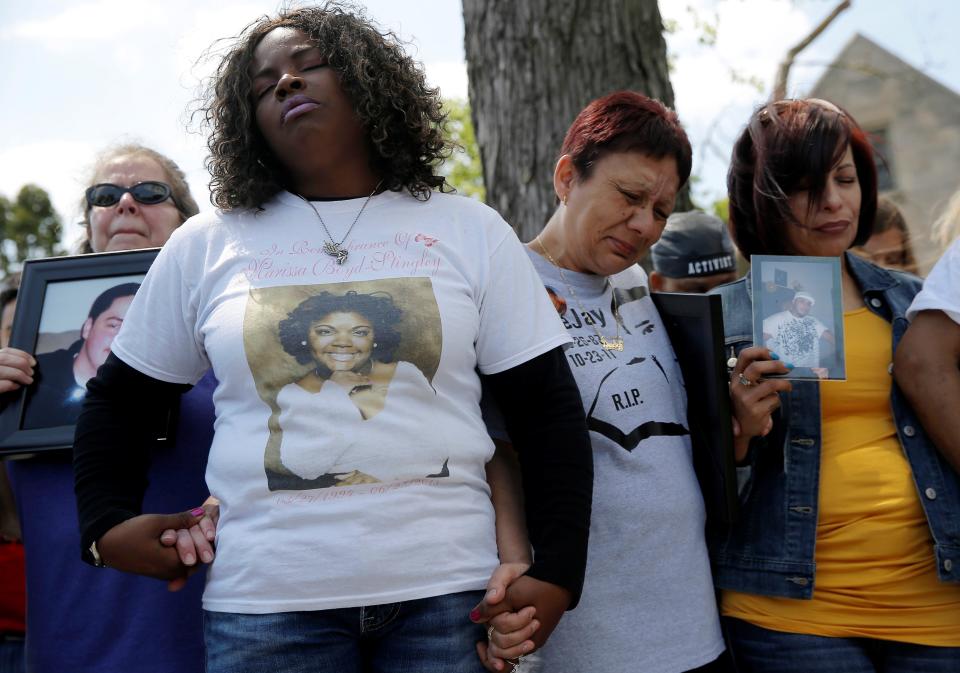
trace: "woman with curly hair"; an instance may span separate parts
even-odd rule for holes
[[[495,212],[471,200],[445,193],[436,166],[446,152],[439,96],[391,34],[382,34],[362,16],[334,2],[255,21],[224,56],[206,99],[213,200],[222,210],[193,218],[175,233],[150,270],[105,364],[91,383],[76,435],[75,468],[85,560],[155,577],[174,578],[187,573],[176,552],[156,543],[165,528],[186,529],[197,520],[191,515],[139,514],[143,467],[141,431],[149,411],[195,382],[208,366],[217,376],[217,423],[207,471],[209,491],[222,502],[216,552],[204,594],[207,671],[480,671],[473,647],[484,631],[470,620],[498,563],[498,538],[484,466],[494,452],[479,410],[481,376],[503,409],[521,462],[533,562],[521,578],[491,585],[505,610],[531,606],[537,612],[526,651],[543,642],[582,590],[593,469],[582,406],[561,347],[568,339],[517,237]],[[382,328],[357,311],[338,310],[312,316],[301,342],[313,342],[314,373],[305,375],[281,326],[291,297],[349,296],[359,288],[372,299],[389,292],[412,316],[406,328],[434,364],[429,412],[387,363],[372,356]],[[284,455],[325,457],[326,446],[359,437],[371,422],[383,423],[375,448],[395,461],[381,483],[330,484],[285,465]],[[321,407],[298,414],[297,448],[288,445],[280,390],[292,381],[306,394],[322,396],[328,372],[351,387],[358,414],[331,414]],[[390,390],[383,412],[364,388],[388,381]],[[520,560],[500,546],[500,561]]]

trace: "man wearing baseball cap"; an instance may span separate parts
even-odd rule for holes
[[[737,279],[736,258],[732,241],[722,220],[714,216],[698,211],[675,213],[668,218],[666,227],[658,242],[651,249],[653,269],[649,277],[651,289],[655,291],[704,293],[716,286]]]

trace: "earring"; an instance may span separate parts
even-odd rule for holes
[[[569,195],[564,195],[561,200],[563,205],[566,206],[567,206],[568,196]]]
[[[373,342],[373,347],[376,348],[378,347],[378,343],[377,342]]]
[[[304,340],[300,342],[301,347],[302,346],[306,346],[308,341]]]

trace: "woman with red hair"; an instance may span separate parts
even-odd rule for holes
[[[646,274],[637,263],[659,238],[691,169],[691,147],[675,113],[659,102],[636,92],[620,91],[591,102],[568,129],[552,179],[559,204],[542,231],[526,248],[574,343],[566,351],[586,411],[594,460],[594,488],[587,568],[581,604],[561,621],[549,642],[520,668],[562,673],[587,670],[665,673],[723,671],[723,648],[704,532],[705,508],[694,469],[684,384],[672,346],[651,298]],[[486,656],[511,657],[524,652],[516,647],[529,634],[507,616],[493,619]],[[488,668],[501,671],[502,661],[488,661]]]
[[[790,368],[766,348],[752,345],[750,277],[721,287],[727,348],[737,358],[731,374],[730,390],[737,419],[736,455],[740,465],[741,519],[711,539],[715,578],[721,590],[724,625],[739,672],[944,672],[960,670],[960,479],[927,437],[914,411],[891,378],[893,353],[907,326],[906,312],[921,283],[914,275],[880,268],[848,251],[869,238],[876,213],[876,173],[871,149],[859,125],[841,108],[822,100],[782,100],[758,109],[736,143],[728,176],[731,233],[742,253],[839,257],[842,271],[843,328],[847,338],[847,381],[787,381],[777,376]]]

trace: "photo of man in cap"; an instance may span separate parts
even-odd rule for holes
[[[674,292],[704,293],[716,286],[737,280],[736,257],[732,241],[722,220],[715,216],[698,211],[675,213],[668,218],[666,227],[658,242],[650,249],[653,268],[649,278],[651,289],[655,291]]]
[[[763,320],[763,333],[764,345],[778,354],[781,359],[799,368],[810,368],[822,379],[827,373],[821,362],[820,340],[824,339],[831,344],[835,343],[834,335],[820,320],[809,314],[816,302],[812,295],[803,291],[796,291],[788,309],[771,315]]]

